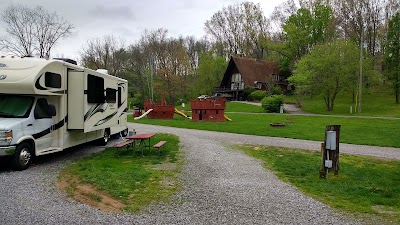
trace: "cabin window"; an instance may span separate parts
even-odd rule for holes
[[[231,78],[231,90],[240,90],[244,89],[244,85],[241,74],[239,73],[235,73],[237,74],[233,74]]]
[[[277,74],[273,74],[274,80],[276,81],[280,81],[280,76]]]
[[[239,73],[235,73],[237,74],[233,74],[232,77],[232,82],[238,83],[242,82],[241,74]]]
[[[103,78],[88,74],[87,91],[87,99],[88,103],[103,103],[105,102],[104,87],[104,80]]]
[[[45,85],[46,87],[55,88],[61,88],[61,75],[56,73],[48,72],[46,72],[45,75]]]
[[[117,94],[117,90],[116,89],[108,88],[106,90],[106,102],[109,103],[116,103]]]
[[[257,83],[257,88],[260,89],[262,88],[262,83],[260,82]]]
[[[50,114],[49,113],[49,106],[47,100],[45,98],[41,98],[39,99],[38,99],[35,107],[34,114],[35,119],[51,118]]]

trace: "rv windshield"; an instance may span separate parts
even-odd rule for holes
[[[0,117],[11,118],[25,118],[29,116],[30,109],[32,108],[34,97],[29,96],[15,95],[6,95],[0,94]]]

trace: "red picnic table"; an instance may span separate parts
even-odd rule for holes
[[[126,137],[126,139],[133,140],[133,152],[135,152],[136,141],[139,141],[138,147],[141,152],[142,152],[142,156],[144,156],[143,152],[145,147],[148,147],[150,152],[150,141],[151,137],[155,136],[155,133],[144,133],[142,134],[138,134],[131,136]],[[146,145],[146,140],[148,140],[148,145]]]

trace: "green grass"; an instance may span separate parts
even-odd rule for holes
[[[259,113],[263,113],[265,112],[263,108],[260,106],[253,105],[244,103],[236,102],[227,102],[225,112],[242,112]]]
[[[164,170],[156,169],[158,165],[169,163],[179,163],[179,145],[178,137],[166,134],[157,134],[151,141],[151,146],[163,139],[168,142],[162,147],[160,157],[157,157],[158,154],[156,150],[150,152],[146,149],[145,153],[146,157],[142,157],[138,151],[135,157],[129,158],[123,156],[132,155],[132,149],[126,150],[126,148],[120,150],[118,158],[117,150],[112,148],[108,148],[103,151],[77,161],[66,168],[62,174],[67,174],[78,175],[80,182],[87,183],[93,185],[98,189],[105,192],[126,205],[125,211],[135,211],[149,204],[154,201],[167,201],[169,196],[177,190],[179,184],[169,185],[165,186],[165,179],[176,181],[175,175],[178,171],[178,167],[171,170]],[[95,199],[101,201],[95,196],[91,196]]]
[[[245,114],[227,113],[227,116],[233,120],[229,122],[213,122],[195,121],[189,120],[177,115],[175,115],[173,120],[166,120],[150,119],[144,118],[139,120],[135,120],[129,115],[128,121],[137,123],[150,124],[165,126],[214,131],[244,134],[277,137],[283,137],[299,139],[320,141],[324,141],[325,126],[337,124],[342,125],[341,129],[340,140],[341,143],[361,144],[366,145],[396,147],[400,147],[400,140],[398,132],[400,125],[400,120],[368,119],[370,118],[348,118],[317,116],[295,116],[287,114]],[[270,127],[270,123],[285,123],[287,118],[295,118],[294,125],[279,128]]]
[[[323,98],[319,96],[316,96],[312,98],[307,98],[303,99],[302,104],[302,110],[308,112],[316,114],[343,115],[375,116],[376,117],[393,117],[400,118],[400,104],[396,104],[394,96],[386,94],[370,94],[366,95],[363,95],[362,100],[361,109],[362,113],[354,113],[356,105],[352,101],[352,95],[344,96],[338,96],[335,101],[334,110],[333,112],[327,112],[325,108],[325,104]],[[353,114],[350,114],[350,105],[353,109]],[[288,101],[294,101],[289,96]]]
[[[320,152],[263,146],[240,146],[239,148],[249,155],[264,161],[266,167],[277,172],[276,175],[285,181],[297,187],[304,192],[312,197],[336,208],[370,219],[378,217],[378,219],[387,223],[400,224],[400,161],[394,161],[377,159],[369,157],[355,156],[344,154],[340,154],[340,165],[339,176],[335,177],[331,173],[326,180],[319,178],[319,169],[321,162]],[[368,216],[373,214],[372,218]]]

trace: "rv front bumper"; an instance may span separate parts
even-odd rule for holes
[[[13,155],[16,149],[16,146],[7,146],[5,147],[0,147],[0,156],[2,156]]]

